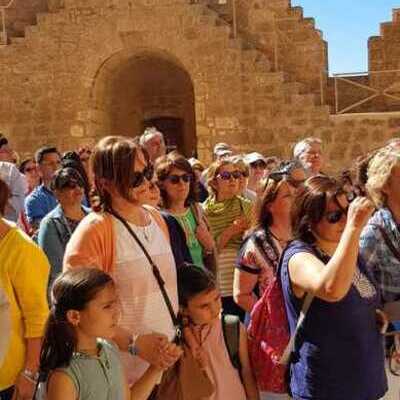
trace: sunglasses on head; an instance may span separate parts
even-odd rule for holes
[[[192,178],[192,175],[190,174],[185,174],[181,175],[170,175],[165,179],[168,179],[171,183],[175,185],[179,183],[181,180],[183,183],[187,183],[191,182]]]
[[[217,177],[218,177],[223,180],[228,180],[232,179],[232,178],[236,180],[240,178],[242,175],[243,174],[239,171],[235,171],[231,172],[226,171],[218,174]]]
[[[131,187],[134,188],[141,186],[143,184],[145,179],[149,181],[153,178],[154,172],[154,171],[153,167],[148,165],[140,172],[134,172],[131,182]]]

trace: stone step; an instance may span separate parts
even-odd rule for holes
[[[306,87],[305,85],[299,82],[286,82],[285,84],[284,82],[283,88],[286,94],[293,95],[297,94],[301,94],[305,91]]]
[[[13,45],[24,45],[26,44],[26,40],[25,37],[9,37],[9,43]]]
[[[32,26],[27,26],[25,29],[25,37],[26,39],[30,39],[31,37],[36,35],[39,31],[39,27],[36,25],[30,25]]]
[[[294,6],[296,7],[291,7],[288,12],[289,15],[293,17],[299,19],[297,20],[302,20],[304,17],[304,12],[303,7],[299,6]]]

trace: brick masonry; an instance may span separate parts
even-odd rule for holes
[[[314,135],[324,139],[331,170],[345,167],[359,154],[377,146],[397,134],[400,124],[400,113],[337,116],[331,115],[329,105],[319,105],[320,98],[316,80],[326,68],[326,45],[310,19],[303,18],[301,8],[291,8],[287,0],[239,2],[240,34],[233,39],[226,10],[210,9],[204,1],[174,0],[50,0],[48,4],[41,4],[36,15],[37,24],[26,23],[24,37],[11,36],[10,44],[0,47],[0,130],[11,138],[16,149],[22,155],[27,155],[42,144],[55,144],[64,150],[83,144],[93,145],[100,137],[109,134],[140,135],[144,120],[161,117],[180,118],[183,122],[182,150],[189,154],[196,148],[201,159],[210,161],[210,148],[218,141],[229,141],[243,151],[256,150],[289,158],[292,145],[301,137]],[[269,18],[279,15],[281,27],[291,39],[292,48],[282,47],[280,54],[297,54],[277,64],[268,45]],[[260,32],[250,31],[253,21],[257,21]],[[15,0],[24,6],[28,2]]]

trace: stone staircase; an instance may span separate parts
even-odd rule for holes
[[[0,8],[8,6],[5,10],[5,19],[6,37],[2,37],[2,31],[1,20],[0,23],[0,44],[9,44],[13,39],[17,38],[14,42],[18,42],[18,39],[25,36],[25,29],[37,24],[37,13],[49,12],[48,0],[13,0],[11,3],[10,0],[0,0]]]
[[[227,92],[221,93],[221,99],[212,98],[216,105],[206,107],[212,108],[213,120],[219,120],[206,127],[207,135],[201,136],[198,128],[199,148],[204,160],[214,142],[228,139],[245,151],[249,151],[255,148],[262,152],[290,156],[290,145],[305,135],[316,134],[330,125],[329,118],[329,107],[318,105],[318,97],[309,92],[306,84],[296,80],[286,71],[282,69],[277,70],[273,61],[251,36],[240,33],[233,38],[230,21],[214,8],[203,2],[190,3],[186,0],[174,0],[177,9],[162,22],[169,26],[176,26],[177,19],[184,29],[184,38],[196,44],[196,57],[205,58],[210,48],[217,47],[222,58],[220,65],[217,59],[210,59],[210,72],[203,72],[208,80],[211,74],[222,77],[224,87],[228,87]],[[68,33],[71,41],[70,29],[75,30],[73,21],[92,17],[91,6],[100,0],[65,0],[65,8],[58,13],[42,12],[37,15],[37,24],[25,26],[25,37],[13,37],[4,56],[12,56],[18,53],[18,48],[24,48],[23,54],[38,53],[43,42],[47,43],[51,51],[56,51],[52,43],[62,40],[63,30]],[[159,18],[156,10],[152,11],[150,6],[139,6],[135,3],[135,12],[143,12],[147,19],[145,24],[134,26],[134,17],[128,16],[125,7],[130,1],[120,0],[120,7],[103,7],[101,18],[113,20],[123,44],[127,46],[134,37],[131,32],[143,38],[147,35],[151,36],[151,27],[157,25]],[[274,0],[274,6],[283,13],[282,2]],[[300,18],[302,13],[297,8],[291,11]],[[57,57],[57,53],[46,55],[52,60]],[[229,86],[235,93],[229,98]],[[199,124],[208,124],[207,117]],[[94,53],[92,58],[101,57]],[[66,127],[71,122],[65,121]]]
[[[288,79],[294,82],[300,82],[304,84],[304,90],[308,93],[321,93],[321,83],[325,88],[327,81],[327,46],[322,37],[322,32],[315,28],[315,19],[303,17],[303,7],[292,7],[289,0],[267,0],[263,1],[241,0],[235,0],[237,33],[255,48],[263,52],[269,59],[275,71],[281,70],[288,73]],[[233,0],[225,0],[221,5],[221,0],[198,0],[213,10],[227,23],[232,25],[234,20],[234,13]]]

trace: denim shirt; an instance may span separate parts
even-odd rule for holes
[[[71,230],[65,217],[62,207],[59,205],[53,210],[41,221],[38,234],[38,244],[46,254],[51,266],[49,281],[49,288],[51,288],[53,282],[62,271],[63,259],[66,246],[72,234]],[[91,211],[82,205],[82,209],[86,215]]]
[[[32,225],[38,225],[43,218],[51,211],[57,206],[58,202],[52,191],[42,184],[35,189],[25,200],[25,211],[28,221]]]
[[[388,208],[381,208],[372,216],[364,229],[360,238],[360,254],[366,266],[373,274],[377,285],[380,291],[381,299],[383,303],[391,302],[400,300],[400,260],[396,258],[384,239],[380,230],[378,227],[382,227],[393,244],[400,252],[400,230]]]

